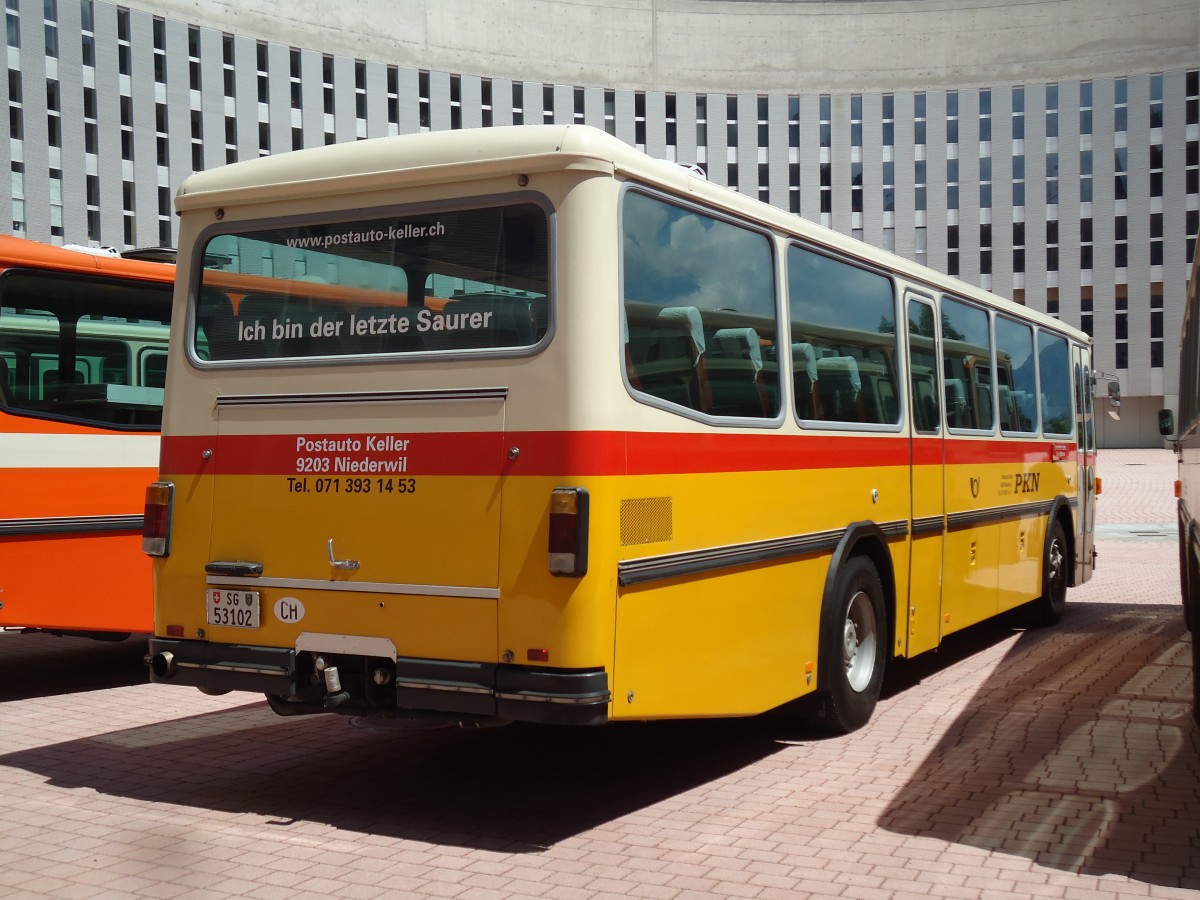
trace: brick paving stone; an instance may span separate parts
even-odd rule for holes
[[[1098,469],[1105,486],[1097,508],[1099,565],[1093,582],[1070,592],[1067,616],[1058,628],[1026,631],[996,621],[951,637],[937,653],[895,665],[874,720],[854,735],[830,738],[783,719],[655,724],[567,733],[520,728],[476,733],[445,729],[395,731],[349,728],[340,718],[277,719],[251,694],[216,696],[144,683],[137,638],[113,649],[77,639],[0,633],[0,685],[19,683],[30,669],[79,667],[79,690],[41,695],[30,689],[0,700],[0,896],[9,897],[366,897],[558,898],[843,897],[896,900],[912,897],[1198,898],[1200,888],[1200,735],[1190,719],[1190,647],[1182,625],[1173,541],[1175,462],[1168,451],[1103,451]],[[97,663],[132,666],[127,682],[89,691],[85,671]],[[558,759],[571,759],[573,773],[545,779]]]

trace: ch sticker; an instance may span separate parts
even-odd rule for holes
[[[290,597],[282,597],[276,601],[273,608],[275,617],[280,621],[287,624],[299,622],[305,616],[305,609],[303,604],[298,598]]]

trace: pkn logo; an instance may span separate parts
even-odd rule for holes
[[[1040,473],[1016,473],[1014,477],[1014,493],[1038,493],[1039,487]]]
[[[297,598],[291,597],[283,597],[276,601],[273,608],[275,617],[280,621],[286,623],[296,623],[303,619],[305,612],[304,604]]]

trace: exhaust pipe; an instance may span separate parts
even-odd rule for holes
[[[147,661],[154,676],[160,679],[172,678],[176,675],[177,671],[174,654],[169,651],[161,651],[149,657]]]

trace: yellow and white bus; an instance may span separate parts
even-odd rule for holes
[[[281,715],[323,712],[586,724],[621,720],[755,715],[810,694],[831,730],[859,728],[875,708],[887,660],[934,649],[947,634],[1019,606],[1046,623],[1062,615],[1066,589],[1092,573],[1093,443],[1089,338],[1062,323],[742,196],[585,126],[529,126],[390,137],[248,161],[190,177],[177,196],[182,236],[160,473],[147,495],[145,550],[157,558],[152,680],[216,690],[262,691]]]

